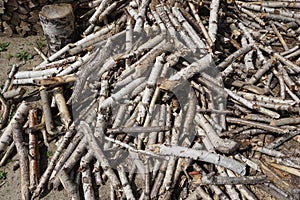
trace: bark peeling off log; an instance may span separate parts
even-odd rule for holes
[[[39,14],[40,19],[47,41],[49,49],[50,54],[52,54],[56,52],[62,47],[68,43],[71,42],[73,36],[74,30],[74,18],[73,9],[71,5],[72,4],[55,4],[51,5],[47,5],[43,7],[41,12]]]

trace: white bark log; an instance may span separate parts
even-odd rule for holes
[[[74,16],[72,6],[71,4],[54,4],[52,5],[47,5],[43,7],[41,12],[40,13],[40,18],[41,22],[47,41],[50,53],[51,54],[55,53],[72,40],[72,35],[74,31]]]

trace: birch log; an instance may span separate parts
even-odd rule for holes
[[[40,19],[43,29],[44,33],[46,37],[49,49],[49,53],[52,54],[58,51],[59,50],[68,43],[71,42],[74,31],[74,18],[73,9],[71,5],[72,4],[65,4],[61,3],[63,4],[58,4],[48,5],[44,6],[39,14]]]
[[[29,200],[30,198],[30,192],[29,188],[30,184],[29,169],[28,150],[28,148],[25,144],[22,128],[21,124],[19,122],[15,121],[16,122],[12,123],[13,135],[13,139],[16,146],[17,151],[19,156],[20,164],[20,169],[21,177],[20,181],[21,189],[21,199],[24,200]]]

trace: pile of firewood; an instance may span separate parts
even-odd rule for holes
[[[59,17],[58,7],[53,15],[45,10],[42,22],[50,51],[50,57],[45,57],[43,62],[29,71],[18,71],[19,65],[14,65],[4,86],[0,97],[2,112],[0,146],[0,164],[4,164],[16,147],[19,158],[22,199],[35,199],[47,188],[56,189],[62,184],[72,199],[104,199],[103,194],[109,191],[111,199],[258,199],[267,194],[276,199],[300,199],[300,161],[299,157],[300,109],[299,75],[300,71],[300,1],[228,1],[214,0],[210,1],[136,0],[126,1],[96,0],[79,2],[78,6],[87,10],[78,18],[85,23],[85,30],[81,33],[82,39],[64,44],[79,25],[71,25],[62,20],[73,19],[72,11]],[[51,140],[57,140],[57,148],[45,170],[39,172],[39,150],[42,145],[47,146]],[[24,93],[23,85],[30,86],[33,90]],[[57,6],[69,6],[64,3]],[[47,14],[53,18],[47,20]]]

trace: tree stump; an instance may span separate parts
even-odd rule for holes
[[[70,42],[71,42],[73,36],[74,30],[74,16],[73,9],[71,4],[61,3],[62,4],[58,4],[48,5],[44,6],[39,14],[40,19],[42,27],[43,27],[44,34],[47,40],[50,55],[54,53]]]

